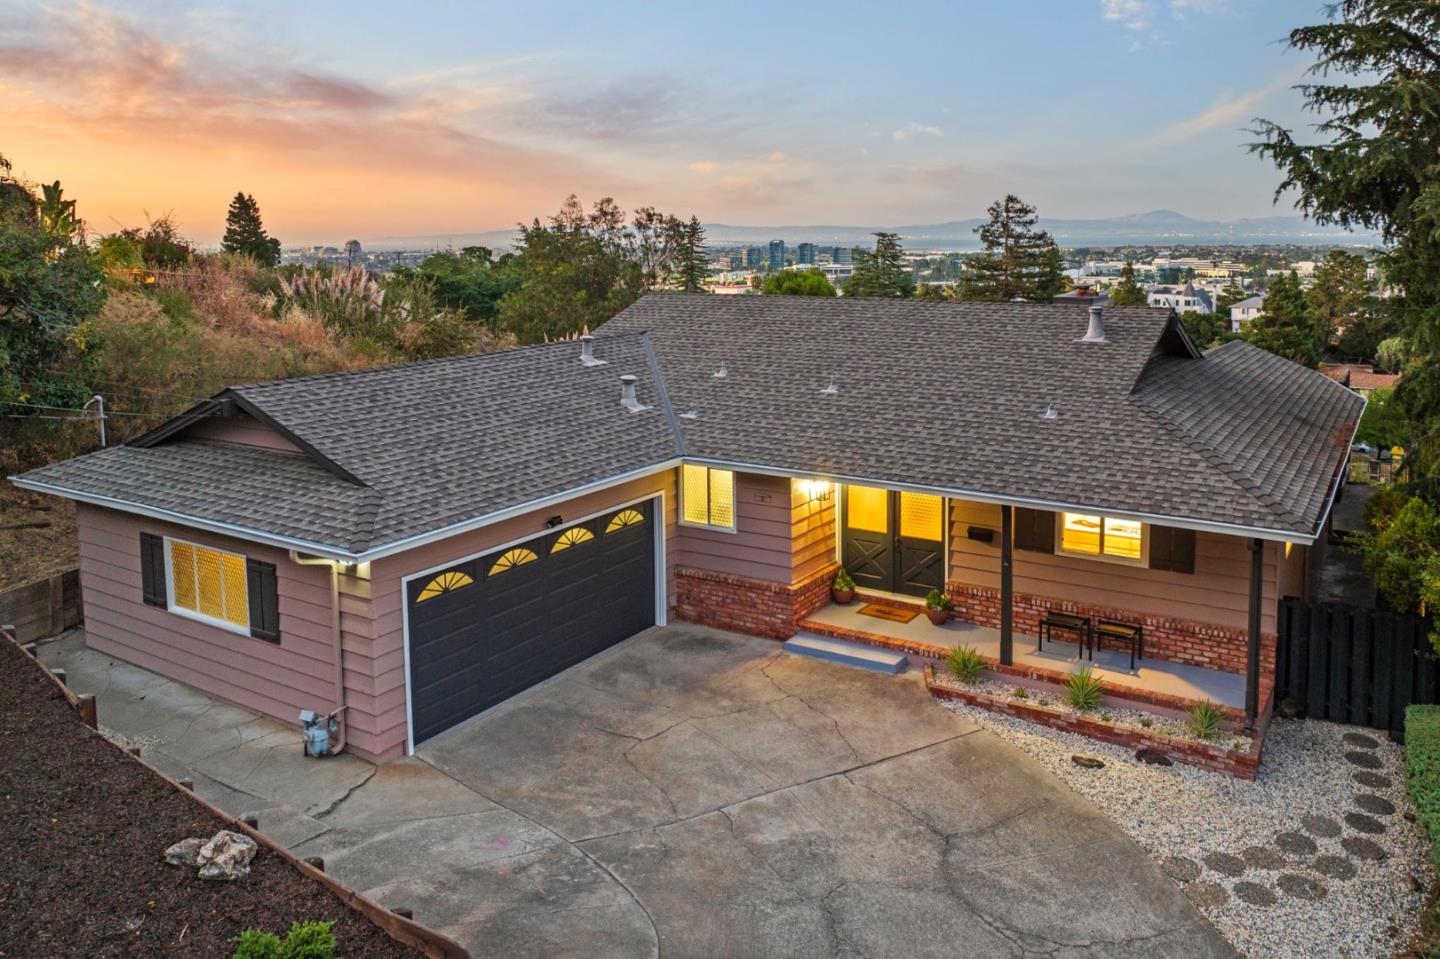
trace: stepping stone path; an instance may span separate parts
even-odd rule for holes
[[[1206,854],[1203,860],[1206,866],[1216,872],[1229,877],[1237,877],[1244,874],[1246,867],[1245,861],[1241,858],[1232,854],[1220,852]]]
[[[1353,878],[1357,873],[1357,868],[1351,860],[1343,856],[1331,855],[1323,855],[1318,857],[1311,863],[1311,867],[1318,873],[1328,878],[1340,880],[1347,880]]]
[[[1342,831],[1340,823],[1327,817],[1312,814],[1308,814],[1302,817],[1301,823],[1304,831],[1314,836],[1322,838],[1331,838],[1338,837]]]
[[[1353,773],[1353,779],[1359,784],[1368,788],[1380,789],[1388,788],[1392,785],[1392,781],[1387,777],[1378,773],[1367,771]]]
[[[1292,873],[1285,873],[1278,878],[1277,883],[1281,891],[1294,898],[1311,901],[1326,897],[1328,889],[1316,880],[1308,876]]]
[[[1358,733],[1351,732],[1343,734],[1342,739],[1347,743],[1365,749],[1377,749],[1380,745],[1379,741],[1370,736]]]
[[[1367,838],[1351,836],[1342,840],[1341,844],[1345,851],[1355,858],[1372,861],[1380,861],[1387,858],[1387,853],[1379,844]]]
[[[1309,856],[1315,854],[1318,848],[1315,842],[1303,833],[1290,831],[1281,833],[1275,837],[1275,845],[1284,852],[1292,856]]]
[[[1245,903],[1256,906],[1267,906],[1274,905],[1277,901],[1277,896],[1269,887],[1255,882],[1238,882],[1233,887],[1234,895]]]
[[[1200,865],[1192,860],[1182,857],[1170,856],[1163,859],[1160,864],[1162,871],[1171,878],[1182,883],[1189,883],[1199,878],[1201,871]]]
[[[1371,794],[1358,794],[1355,800],[1357,806],[1366,812],[1378,815],[1393,815],[1396,810],[1395,805],[1390,801],[1382,797]]]
[[[1374,770],[1383,767],[1383,761],[1373,753],[1353,750],[1345,753],[1345,759],[1352,764],[1366,770]]]
[[[1229,901],[1229,894],[1223,886],[1210,882],[1195,882],[1185,887],[1186,894],[1195,906],[1217,908],[1223,906]]]
[[[1267,870],[1275,870],[1286,866],[1286,858],[1274,848],[1261,846],[1250,846],[1241,851],[1240,858],[1251,868]]]
[[[1355,831],[1375,835],[1384,833],[1386,828],[1383,823],[1371,816],[1360,813],[1346,813],[1345,818],[1345,824]]]

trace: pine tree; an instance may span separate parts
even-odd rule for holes
[[[989,221],[976,228],[983,249],[982,253],[972,258],[960,287],[961,299],[988,301],[1048,301],[1044,282],[1047,257],[1056,244],[1047,232],[1035,228],[1038,219],[1035,208],[1012,194],[1007,194],[1005,198],[992,204],[988,209]]]
[[[842,289],[847,296],[906,298],[912,295],[914,288],[914,279],[903,267],[903,252],[897,233],[877,232],[874,252],[855,249],[853,273]]]
[[[1230,309],[1234,304],[1249,297],[1248,293],[1232,278],[1220,292],[1216,302],[1216,313],[1223,315],[1224,319],[1228,322]]]
[[[1148,306],[1148,297],[1144,289],[1137,283],[1133,264],[1127,261],[1121,272],[1120,282],[1111,288],[1108,293],[1111,303],[1116,306]]]
[[[278,265],[281,245],[279,240],[268,235],[264,230],[258,205],[252,196],[238,191],[231,202],[227,213],[226,228],[222,241],[222,249],[226,252],[239,254],[250,257],[263,267],[272,268]]]
[[[705,247],[705,231],[697,217],[693,215],[688,222],[675,219],[673,244],[675,255],[672,277],[675,284],[683,291],[689,293],[704,292],[709,270]]]
[[[1318,365],[1323,345],[1311,320],[1305,294],[1294,271],[1276,279],[1267,291],[1262,313],[1247,324],[1243,337],[1251,344],[1310,367]]]
[[[1052,242],[1043,252],[1040,268],[1036,278],[1035,295],[1035,302],[1048,303],[1056,296],[1071,288],[1071,282],[1064,272],[1064,262],[1058,246]]]

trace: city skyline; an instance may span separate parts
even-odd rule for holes
[[[1307,64],[1274,41],[1322,14],[1305,2],[1247,5],[1223,0],[1102,0],[1034,5],[1023,19],[1001,3],[971,3],[958,10],[916,3],[886,16],[872,8],[837,3],[823,11],[765,6],[629,12],[565,5],[486,10],[441,9],[406,21],[366,4],[318,5],[294,11],[276,4],[183,8],[164,3],[84,4],[40,9],[0,2],[0,111],[8,118],[0,150],[31,180],[61,180],[97,233],[169,212],[202,244],[218,239],[227,202],[237,189],[256,195],[270,229],[290,245],[347,238],[485,232],[554,211],[569,192],[728,223],[925,223],[974,217],[1004,192],[1016,192],[1054,218],[1108,217],[1163,207],[1223,219],[1289,214],[1289,202],[1271,206],[1277,172],[1245,151],[1245,128],[1256,114],[1300,126],[1298,82]]]

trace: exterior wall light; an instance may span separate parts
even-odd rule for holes
[[[826,501],[830,500],[832,495],[831,485],[827,480],[809,479],[803,479],[799,481],[802,495],[811,502]]]

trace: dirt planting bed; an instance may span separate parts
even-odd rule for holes
[[[0,591],[23,585],[75,567],[78,562],[75,516],[75,507],[72,502],[16,488],[0,477]]]
[[[351,959],[375,959],[420,955],[394,940],[322,885],[262,845],[247,877],[232,883],[199,880],[192,869],[165,865],[161,856],[167,846],[189,836],[210,836],[227,824],[86,726],[36,663],[8,640],[0,636],[0,901],[0,957],[231,956],[234,936],[251,927],[283,933],[293,921],[333,920],[340,954]]]

